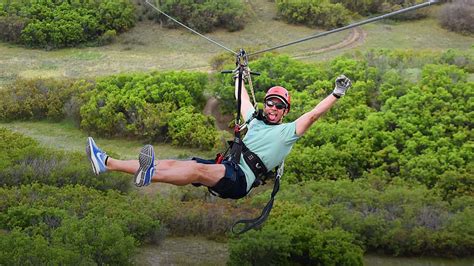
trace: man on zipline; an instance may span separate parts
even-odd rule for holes
[[[89,137],[87,143],[86,152],[95,174],[99,174],[108,171],[119,171],[135,175],[135,184],[140,187],[148,185],[152,182],[159,182],[168,183],[180,186],[191,184],[202,184],[223,198],[232,198],[237,199],[245,196],[251,190],[256,179],[254,172],[243,157],[238,164],[231,160],[224,159],[219,165],[213,160],[207,160],[196,158],[187,161],[171,160],[156,160],[152,145],[147,145],[142,148],[138,160],[120,160],[111,158],[97,146],[93,139]],[[248,125],[248,130],[243,140],[244,146],[259,158],[258,162],[263,164],[264,169],[273,169],[279,165],[289,153],[294,144],[310,127],[316,121],[335,104],[338,99],[343,96],[351,85],[351,81],[342,74],[336,79],[334,91],[319,103],[314,109],[302,115],[295,121],[288,123],[282,123],[283,117],[289,113],[291,101],[289,93],[285,88],[278,86],[273,87],[268,90],[264,99],[263,115],[259,116],[255,119],[251,119],[255,111],[252,105],[247,91],[243,85],[241,99],[241,112],[246,122],[251,120]],[[238,79],[235,83],[237,98],[238,92]]]

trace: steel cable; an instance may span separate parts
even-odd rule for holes
[[[224,49],[234,54],[235,55],[239,54],[238,53],[220,43],[204,35],[189,27],[177,20],[167,14],[159,9],[154,5],[149,2],[149,0],[146,0],[145,2],[157,11],[176,23],[190,31],[207,40],[212,43],[219,46]]]

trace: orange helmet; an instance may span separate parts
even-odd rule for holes
[[[265,101],[270,98],[277,98],[279,99],[287,105],[287,108],[289,112],[291,99],[289,93],[284,87],[279,86],[275,86],[273,87],[272,87],[268,90],[264,99]]]

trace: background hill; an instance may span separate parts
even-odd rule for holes
[[[181,28],[173,29],[165,28],[156,23],[146,21],[139,23],[129,31],[117,36],[112,44],[101,47],[71,48],[50,51],[26,49],[5,43],[0,43],[0,85],[13,81],[17,77],[28,78],[45,77],[86,77],[101,76],[126,72],[158,70],[189,70],[212,71],[210,59],[226,51]],[[356,32],[346,31],[285,48],[276,51],[309,62],[326,60],[347,52],[365,51],[372,48],[427,50],[435,50],[456,49],[473,51],[474,36],[470,35],[463,35],[448,31],[440,27],[436,18],[440,6],[428,7],[431,15],[427,19],[403,22],[384,21],[363,26]],[[262,49],[311,35],[323,31],[302,26],[290,25],[274,19],[277,13],[275,4],[266,0],[248,1],[250,20],[242,31],[230,32],[221,29],[206,35],[235,50],[242,48],[249,50]]]

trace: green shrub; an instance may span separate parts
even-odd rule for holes
[[[387,13],[396,11],[405,8],[419,4],[426,3],[422,0],[406,0],[402,1],[394,0],[388,0],[390,1],[385,1],[380,5],[380,9],[381,13]],[[400,14],[392,17],[392,19],[399,20],[411,20],[424,18],[428,16],[429,11],[426,7],[425,9],[420,9]]]
[[[84,1],[50,1],[42,0],[40,1],[9,1],[2,5],[2,20],[0,20],[0,25],[9,30],[0,36],[3,40],[8,41],[19,42],[30,47],[37,47],[50,49],[75,46],[83,43],[97,41],[102,44],[111,38],[111,32],[122,32],[127,30],[134,25],[135,21],[134,7],[129,0],[112,1],[108,0],[83,2]],[[8,22],[3,21],[4,17]]]
[[[27,19],[16,16],[11,16],[7,17],[3,16],[0,15],[0,40],[12,43],[20,43],[21,33],[27,23]]]
[[[110,44],[115,40],[117,33],[115,30],[107,30],[103,35],[99,37],[98,41],[99,45],[103,45]]]
[[[0,154],[0,169],[6,169],[14,165],[18,161],[31,155],[39,154],[40,150],[38,143],[34,140],[30,138],[24,136],[18,133],[15,133],[7,129],[0,127],[0,150],[2,151]]]
[[[311,208],[292,204],[279,201],[275,207],[270,218],[262,229],[258,231],[251,231],[231,240],[229,248],[230,254],[229,265],[273,265],[292,264],[315,265],[362,265],[362,249],[354,241],[352,235],[339,228],[331,228],[331,218],[325,209],[315,206]]]
[[[67,117],[67,112],[71,111],[68,104],[72,99],[76,99],[81,92],[73,84],[74,81],[68,80],[47,80],[37,79],[35,80],[16,80],[13,84],[7,85],[6,89],[0,91],[0,96],[3,100],[0,104],[0,120],[6,121],[17,120],[32,120],[49,119],[54,121],[58,121]]]
[[[35,184],[18,187],[8,188],[0,188],[0,228],[2,232],[0,236],[0,246],[3,250],[0,254],[0,263],[5,264],[41,264],[45,263],[88,264],[94,263],[101,264],[130,264],[134,258],[134,251],[138,243],[155,243],[163,238],[163,227],[156,215],[160,212],[165,213],[168,206],[157,199],[151,200],[135,194],[125,195],[113,191],[103,192],[81,186],[66,186],[62,188]]]
[[[94,262],[88,256],[86,257],[82,254],[69,250],[61,246],[51,246],[45,237],[37,234],[31,235],[31,233],[23,232],[18,229],[14,229],[12,232],[1,235],[0,240],[0,248],[3,252],[0,252],[0,264],[7,265],[32,265],[55,264],[93,264]]]
[[[203,92],[207,85],[207,78],[205,74],[199,73],[175,72],[161,73],[118,75],[98,80],[93,89],[84,94],[85,103],[81,108],[81,127],[88,131],[93,132],[97,135],[114,136],[136,136],[150,140],[157,140],[166,141],[171,139],[175,144],[188,145],[208,149],[214,146],[217,132],[214,127],[213,120],[196,112],[204,106],[204,99]],[[177,128],[183,124],[187,127]],[[188,108],[192,106],[197,108]]]
[[[387,13],[395,11],[412,6],[416,4],[425,3],[421,0],[366,0],[361,1],[341,0],[331,0],[332,3],[337,3],[341,4],[345,7],[353,12],[355,12],[365,16],[368,15]],[[392,18],[399,20],[416,19],[426,17],[429,12],[425,9],[417,10],[398,15]]]
[[[104,192],[78,185],[74,186],[69,185],[61,188],[38,184],[33,184],[8,188],[0,186],[0,263],[8,265],[15,264],[28,264],[28,260],[37,263],[94,264],[130,264],[134,258],[136,245],[157,244],[169,233],[181,236],[190,234],[218,238],[222,238],[234,220],[236,209],[232,204],[216,204],[197,202],[181,202],[168,199],[164,200],[160,197],[150,197],[134,193],[124,194],[113,191]],[[247,214],[252,212],[247,208],[242,208],[242,212]]]
[[[174,114],[169,124],[169,134],[171,137],[173,144],[183,146],[198,147],[196,148],[211,149],[217,145],[217,131],[215,127],[215,119],[195,112],[191,106],[186,108],[182,108],[176,112]]]
[[[276,1],[278,11],[278,15],[288,22],[298,24],[303,24],[314,27],[321,27],[328,29],[336,28],[348,24],[351,14],[342,4],[333,4],[328,1],[321,1],[305,0],[301,1],[281,0]]]
[[[88,260],[100,264],[128,265],[132,263],[136,244],[135,239],[131,236],[126,234],[119,222],[108,218],[99,216],[87,215],[86,217],[79,219],[72,217],[64,220],[62,226],[55,230],[52,237],[52,241],[55,246],[60,246],[77,254],[82,254]]]
[[[354,181],[345,180],[331,181],[325,180],[316,182],[312,181],[287,187],[278,194],[279,200],[291,202],[297,206],[305,206],[309,208],[316,206],[322,206],[331,220],[332,227],[341,227],[344,231],[351,233],[356,240],[361,242],[367,251],[382,251],[396,255],[409,255],[458,256],[465,256],[471,252],[474,247],[472,240],[474,232],[467,228],[472,223],[467,219],[472,219],[471,199],[467,196],[452,199],[452,205],[438,197],[438,191],[428,189],[423,185],[408,182],[398,179],[388,183],[378,176]],[[457,251],[454,246],[458,247]]]
[[[154,1],[159,3],[158,7],[165,12],[182,23],[198,31],[206,33],[213,31],[217,28],[224,28],[230,31],[235,31],[243,29],[246,22],[245,11],[245,7],[240,0],[207,0],[203,1],[189,0],[184,1],[180,0],[166,0],[164,1]],[[178,25],[164,16],[155,12],[155,15],[152,15],[155,19],[165,23],[171,27],[177,27]]]

